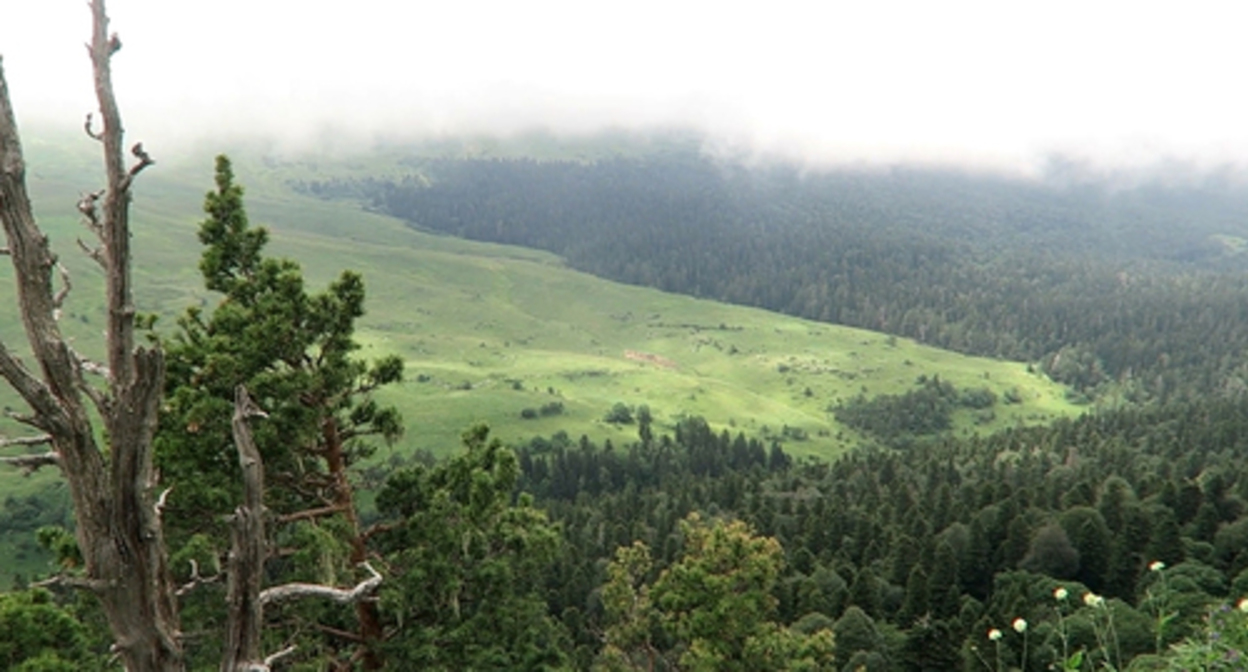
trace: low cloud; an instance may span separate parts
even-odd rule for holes
[[[130,129],[154,146],[262,137],[287,148],[352,146],[380,141],[469,133],[505,134],[541,129],[557,133],[587,133],[602,129],[689,128],[706,135],[710,151],[800,161],[814,166],[912,163],[990,168],[1035,175],[1051,171],[1055,154],[1093,171],[1185,166],[1198,171],[1243,164],[1248,154],[1248,97],[1240,93],[1238,67],[1248,60],[1248,44],[1235,34],[1245,11],[1221,2],[1155,9],[1134,3],[1053,2],[1027,6],[995,2],[776,3],[745,8],[715,3],[456,2],[428,3],[219,0],[211,4],[113,0],[109,9],[125,46],[115,61],[117,88]],[[5,5],[0,44],[13,95],[24,118],[66,127],[76,126],[92,103],[88,64],[81,45],[90,28],[81,4],[0,0]]]

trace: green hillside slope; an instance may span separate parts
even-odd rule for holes
[[[314,287],[348,267],[363,272],[370,295],[361,335],[366,358],[396,351],[407,360],[408,379],[386,395],[405,415],[408,432],[396,452],[421,448],[444,454],[458,447],[458,434],[472,422],[487,421],[504,440],[518,442],[559,431],[622,442],[636,436],[636,426],[607,424],[602,418],[616,404],[649,405],[660,431],[684,415],[702,415],[716,427],[787,438],[786,449],[797,455],[834,456],[861,438],[837,424],[828,406],[864,393],[868,396],[910,390],[919,376],[939,376],[961,388],[990,387],[1000,398],[1012,391],[1023,403],[997,406],[992,417],[962,409],[955,417],[955,431],[992,430],[1078,412],[1064,400],[1064,389],[1018,363],[968,357],[877,334],[608,282],[566,268],[555,256],[520,248],[476,243],[415,232],[398,220],[363,211],[347,203],[322,201],[295,193],[286,184],[297,176],[328,170],[311,161],[284,165],[237,153],[236,167],[252,220],[273,230],[273,252],[298,259]],[[195,237],[203,193],[211,184],[211,156],[166,160],[144,173],[137,191],[135,223],[140,310],[159,312],[164,331],[188,305],[212,305],[216,299],[204,291],[196,266],[200,249]],[[75,288],[62,323],[88,355],[97,350],[102,317],[98,271],[75,248],[74,238],[85,235],[73,208],[79,194],[96,187],[91,142],[27,140],[30,180],[39,215],[74,277]],[[8,283],[0,283],[0,337],[14,343],[22,338]],[[0,473],[0,490],[17,498],[46,486],[51,474],[26,480],[8,471]],[[0,550],[0,567],[14,561]]]
[[[394,219],[294,193],[286,185],[293,176],[336,169],[360,171],[359,162],[327,167],[313,160],[289,165],[243,157],[236,162],[252,220],[273,229],[275,252],[300,260],[311,283],[321,284],[345,267],[363,271],[369,290],[369,313],[362,326],[366,357],[396,351],[407,359],[410,375],[392,399],[404,410],[410,429],[404,446],[446,451],[457,445],[457,435],[469,422],[486,421],[510,441],[560,429],[605,438],[629,431],[599,421],[613,403],[648,404],[661,425],[683,414],[704,415],[711,423],[756,432],[801,427],[811,438],[791,447],[797,453],[830,455],[850,445],[852,438],[828,415],[827,406],[856,395],[904,392],[922,375],[938,375],[960,387],[988,387],[1000,395],[1016,388],[1025,403],[998,407],[995,420],[980,422],[988,430],[1076,412],[1063,398],[1063,389],[1013,363],[965,357],[877,334],[602,281],[566,268],[552,255],[520,248],[474,243],[416,232]],[[202,289],[196,266],[199,250],[195,235],[202,195],[210,184],[211,161],[206,157],[166,161],[144,175],[136,205],[140,309],[162,313],[165,331],[185,306],[216,301]],[[78,194],[94,185],[89,155],[54,143],[33,142],[29,148],[32,183],[45,224],[73,270],[76,288],[65,325],[90,353],[99,325],[98,274],[71,246],[82,232],[72,207]],[[562,401],[563,415],[525,422],[522,410]],[[6,339],[17,336],[11,300],[1,308]],[[970,414],[959,418],[959,429],[970,427]]]

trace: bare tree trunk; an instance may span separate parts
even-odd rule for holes
[[[107,179],[102,211],[98,206],[99,194],[85,198],[79,206],[100,245],[90,254],[105,268],[109,324],[107,329],[108,381],[103,391],[86,382],[83,371],[94,368],[73,351],[60,332],[57,320],[69,281],[35,221],[26,189],[24,161],[7,85],[0,70],[0,211],[15,276],[25,332],[39,372],[29,370],[7,346],[0,342],[0,374],[23,398],[33,411],[19,420],[43,432],[69,485],[75,509],[77,539],[84,558],[86,578],[72,582],[92,589],[99,597],[115,641],[115,649],[129,671],[181,670],[183,664],[174,588],[169,575],[152,470],[152,442],[162,388],[164,361],[161,351],[134,347],[134,310],[131,288],[128,212],[132,179],[152,162],[137,144],[133,151],[138,161],[127,170],[122,150],[123,130],[112,88],[110,62],[121,42],[107,34],[108,21],[103,0],[91,1],[94,27],[90,50],[103,129],[94,133],[88,118],[87,131],[103,145]],[[108,441],[107,455],[97,446],[86,400],[92,401],[104,422]],[[54,271],[60,271],[63,289],[54,292]]]
[[[236,389],[232,432],[244,478],[244,504],[236,509],[232,522],[232,543],[228,566],[229,582],[227,598],[228,616],[225,653],[220,668],[222,672],[254,672],[268,670],[274,661],[293,652],[293,646],[262,659],[261,635],[264,618],[264,607],[269,604],[310,597],[330,600],[344,604],[365,604],[383,579],[364,559],[358,563],[371,575],[349,590],[315,584],[292,583],[261,590],[261,579],[267,554],[266,545],[264,500],[264,465],[247,423],[247,418],[268,415],[253,403],[244,387],[240,385]]]
[[[231,530],[231,548],[228,565],[227,622],[226,645],[221,667],[222,672],[232,672],[253,669],[261,662],[261,629],[263,622],[263,611],[260,599],[261,577],[266,557],[265,545],[266,540],[263,499],[264,491],[264,465],[247,424],[248,417],[264,415],[252,402],[245,388],[240,385],[236,390],[232,430],[244,482],[244,504],[235,510]]]

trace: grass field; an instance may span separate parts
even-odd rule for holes
[[[977,425],[969,411],[959,411],[954,432],[989,431],[1080,412],[1064,400],[1064,389],[1018,363],[968,357],[869,332],[607,282],[565,268],[559,259],[541,252],[422,234],[394,219],[366,212],[349,203],[320,201],[291,191],[289,180],[340,174],[368,174],[370,159],[282,161],[243,151],[236,156],[237,179],[246,187],[250,219],[273,230],[271,251],[300,261],[312,287],[320,287],[344,268],[363,272],[369,290],[368,311],[359,334],[365,358],[398,352],[407,362],[407,380],[382,395],[404,413],[408,434],[393,450],[407,452],[420,447],[442,455],[457,449],[459,433],[472,423],[485,422],[506,441],[519,442],[560,430],[594,439],[632,440],[636,427],[611,425],[601,419],[614,404],[649,405],[660,431],[687,415],[702,415],[714,426],[777,437],[795,428],[808,438],[786,442],[786,449],[797,455],[834,457],[861,439],[836,423],[826,408],[860,393],[872,395],[907,391],[919,375],[938,375],[960,387],[990,387],[1000,396],[1014,390],[1024,403],[997,406],[994,419]],[[134,221],[139,309],[161,314],[165,331],[188,305],[211,305],[216,299],[204,291],[196,266],[200,248],[195,236],[203,194],[213,184],[211,155],[156,159],[160,162],[141,177],[137,189]],[[99,273],[74,247],[74,238],[84,234],[73,206],[79,194],[98,186],[89,140],[27,141],[30,182],[40,218],[74,275],[75,287],[63,324],[83,352],[97,351],[103,315]],[[21,340],[9,282],[0,283],[0,335],[8,344]],[[0,492],[19,496],[47,486],[51,474],[28,479],[0,472]],[[522,411],[562,403],[562,415],[525,420]],[[0,543],[0,568],[17,562]],[[376,163],[377,170],[395,170],[393,164]]]

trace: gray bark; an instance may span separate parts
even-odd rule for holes
[[[266,539],[263,501],[264,487],[264,465],[247,424],[248,417],[264,415],[254,404],[243,386],[236,388],[232,432],[244,481],[244,503],[234,511],[231,529],[231,547],[228,564],[228,590],[227,594],[228,616],[225,650],[221,666],[222,672],[236,672],[268,667],[262,661],[260,636],[263,622],[263,603],[260,596],[261,577],[266,556],[265,547]]]
[[[115,641],[115,650],[128,671],[182,670],[183,664],[177,611],[159,519],[153,496],[152,443],[164,375],[164,360],[160,350],[135,347],[133,301],[131,291],[129,208],[131,182],[152,161],[137,147],[138,162],[127,168],[122,150],[124,134],[111,82],[111,58],[120,44],[109,36],[104,0],[92,0],[93,35],[89,46],[103,130],[94,136],[102,143],[107,178],[102,211],[89,213],[101,241],[101,259],[106,275],[108,324],[106,332],[109,376],[104,390],[95,390],[83,377],[84,366],[60,332],[57,317],[68,286],[61,275],[62,290],[54,289],[58,263],[34,218],[25,183],[25,164],[6,81],[0,67],[0,212],[27,340],[36,366],[28,369],[5,343],[0,343],[0,374],[23,398],[32,412],[20,420],[44,433],[69,486],[76,515],[76,535],[84,560],[85,578],[75,583],[91,587],[98,596]],[[107,452],[97,445],[87,403],[96,404],[108,438]]]

